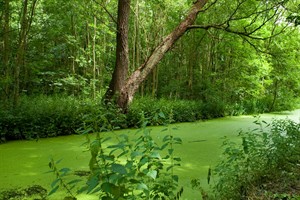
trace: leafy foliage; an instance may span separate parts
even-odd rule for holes
[[[196,24],[212,28],[191,30],[179,40],[144,83],[139,92],[140,96],[150,96],[154,98],[176,100],[176,104],[186,104],[177,100],[190,100],[197,103],[197,111],[205,104],[202,118],[206,118],[289,109],[294,108],[294,99],[299,96],[299,50],[299,26],[293,26],[299,24],[299,1],[271,1],[265,4],[259,1],[248,0],[242,1],[233,1],[223,0],[216,3],[199,15]],[[19,66],[15,58],[20,57],[20,73],[18,77],[21,95],[70,95],[82,98],[91,98],[102,97],[110,81],[115,61],[116,37],[115,24],[117,3],[112,1],[70,0],[57,0],[41,1],[34,7],[33,2],[28,2],[26,18],[28,25],[25,38],[20,38],[22,9],[25,9],[24,2],[2,1],[0,12],[0,41],[1,45],[0,68],[0,98],[6,102],[12,102],[14,90],[17,84],[15,70]],[[150,1],[134,0],[131,6],[133,14],[130,19],[129,45],[130,72],[139,67],[165,35],[171,31],[184,17],[193,1],[169,1]],[[175,121],[192,121],[199,118],[198,114],[190,115],[188,109],[182,109],[180,114],[175,113],[181,106],[172,110]],[[20,41],[26,41],[24,52],[17,57],[18,51],[22,46]],[[145,111],[145,115],[156,115],[160,113],[158,107],[156,111]],[[161,124],[159,117],[153,117],[151,124]],[[251,37],[267,37],[261,41]],[[255,32],[247,36],[244,30]]]
[[[91,153],[91,158],[89,164],[91,173],[85,185],[78,192],[97,193],[101,199],[178,199],[183,191],[183,188],[177,192],[179,185],[178,186],[179,177],[173,173],[173,168],[180,165],[181,159],[174,154],[174,145],[181,144],[181,139],[168,135],[165,136],[160,144],[154,140],[151,135],[151,130],[144,127],[136,133],[136,139],[130,140],[128,135],[118,135],[118,143],[109,145],[110,137],[103,137],[101,133],[96,132],[96,140],[92,141],[86,131],[82,131],[87,137],[87,144]],[[66,184],[63,180],[65,173],[69,169],[65,168],[58,170],[55,166],[54,161],[50,161],[50,166],[53,170],[57,178],[52,184],[53,189],[50,193],[56,192],[60,185],[67,190],[67,192],[72,194],[69,188],[79,181],[74,180]],[[145,120],[144,125],[148,124]]]
[[[236,143],[226,140],[224,142],[224,160],[215,168],[214,173],[219,178],[214,187],[215,199],[263,199],[286,198],[290,199],[299,198],[299,190],[294,188],[300,188],[299,175],[299,163],[300,157],[299,150],[300,124],[290,120],[275,120],[271,123],[267,124],[259,119],[255,122],[259,125],[259,128],[252,131],[240,133],[241,143]]]

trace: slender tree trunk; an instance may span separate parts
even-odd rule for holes
[[[27,21],[28,0],[24,0],[21,18],[20,25],[21,23],[21,28],[19,36],[18,48],[16,57],[16,61],[14,69],[14,105],[15,107],[18,103],[20,90],[20,71],[23,66],[24,62],[24,58],[26,41],[26,35],[28,22]]]
[[[193,25],[195,21],[198,14],[207,2],[209,0],[197,0],[193,5],[186,18],[167,36],[165,38],[156,48],[148,58],[145,63],[141,65],[138,69],[133,72],[126,82],[121,88],[114,88],[121,92],[118,96],[117,102],[120,108],[122,108],[125,113],[129,104],[133,99],[135,93],[141,84],[155,67],[163,57],[165,54],[182,35],[186,32],[190,25]],[[117,86],[121,86],[120,84]],[[119,75],[122,76],[122,74]]]
[[[77,47],[76,49],[76,44],[73,44],[72,50],[72,54],[73,58],[72,59],[72,64],[71,69],[73,76],[76,72],[75,65],[76,64],[75,61],[77,57],[77,52],[76,54]],[[75,18],[74,14],[72,14],[71,19],[72,34],[73,34],[75,41],[77,41],[77,33],[75,23]]]
[[[93,42],[93,82],[92,80],[93,87],[92,85],[93,89],[93,99],[95,99],[96,95],[96,51],[95,47],[96,43],[97,25],[97,19],[98,18],[94,17],[94,27]]]
[[[128,74],[129,59],[128,42],[128,35],[129,23],[128,25],[130,10],[130,0],[119,0],[118,3],[118,8],[117,31],[117,35],[116,60],[115,67],[109,87],[104,97],[105,102],[113,100],[114,96],[118,96],[121,89],[125,84],[126,79]],[[124,103],[116,102],[120,105]],[[123,99],[119,99],[120,101]]]
[[[4,28],[3,26],[4,34],[4,38],[3,42],[4,46],[3,58],[4,64],[4,68],[6,80],[9,80],[11,76],[11,72],[9,63],[10,53],[10,39],[9,41],[10,34],[9,36],[10,30],[10,11],[9,0],[5,0],[4,5]],[[3,89],[4,89],[6,97],[7,98],[9,98],[9,85],[7,82],[6,84]]]
[[[16,55],[16,59],[14,69],[14,86],[13,99],[14,105],[15,107],[18,103],[20,91],[20,75],[21,69],[24,78],[23,82],[25,82],[24,85],[28,79],[28,70],[25,65],[25,57],[27,41],[27,37],[29,33],[31,25],[33,20],[36,4],[38,0],[33,0],[29,12],[30,12],[28,17],[28,7],[29,5],[28,0],[24,0],[23,5],[23,7],[21,13],[21,19],[20,21],[21,27],[19,35],[18,47]]]

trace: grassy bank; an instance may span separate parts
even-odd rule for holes
[[[149,125],[159,125],[182,122],[193,122],[199,120],[215,118],[231,115],[236,115],[258,113],[265,111],[261,103],[256,102],[230,105],[220,102],[207,102],[183,100],[154,99],[149,97],[137,98],[131,105],[129,111],[126,115],[121,113],[116,107],[112,106],[103,105],[100,99],[95,100],[75,98],[71,96],[37,96],[33,97],[23,96],[18,106],[14,108],[9,104],[1,103],[0,108],[0,141],[20,139],[33,139],[74,134],[81,130],[90,131],[103,131],[127,128],[137,128],[142,126],[145,121]]]

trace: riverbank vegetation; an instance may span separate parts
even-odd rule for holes
[[[101,127],[101,115],[106,116],[114,128],[138,127],[141,114],[149,119],[149,125],[157,125],[164,124],[166,119],[176,122],[192,121],[230,115],[248,114],[293,109],[300,90],[299,69],[299,33],[298,1],[274,1],[267,4],[257,1],[227,1],[210,2],[199,0],[195,2],[148,1],[136,0],[127,2],[132,12],[123,22],[128,25],[126,35],[117,36],[117,17],[125,18],[124,13],[118,13],[118,9],[124,8],[124,2],[120,0],[118,8],[117,3],[108,1],[63,1],[59,0],[43,1],[19,1],[1,0],[0,20],[3,27],[0,32],[0,49],[3,53],[0,57],[0,129],[2,140],[54,136],[75,133],[88,118],[97,119]],[[194,24],[186,27],[177,38],[171,38],[175,42],[167,45],[168,52],[158,61],[151,57],[156,51],[156,47],[166,45],[164,38],[168,33],[172,33],[174,29],[185,17],[190,18],[193,14],[190,9],[204,10],[197,16],[193,16]],[[127,41],[123,50],[117,49],[120,42],[118,37],[124,37],[122,41]],[[129,100],[119,98],[130,91]],[[131,90],[129,82],[140,87]],[[119,50],[124,52],[125,57],[119,58]],[[137,80],[129,74],[136,74]],[[138,71],[144,75],[139,78]],[[146,69],[149,64],[151,69]]]
[[[215,199],[299,199],[300,195],[299,159],[300,124],[291,120],[276,120],[269,124],[259,120],[255,122],[260,126],[256,129],[248,132],[241,132],[240,135],[242,142],[238,144],[231,141],[224,141],[224,158],[215,169],[215,174],[218,178],[217,182],[214,187]]]
[[[151,97],[139,97],[132,103],[127,114],[122,113],[117,107],[112,104],[108,105],[103,105],[99,99],[94,100],[87,98],[81,99],[70,96],[46,96],[42,95],[40,96],[23,96],[20,100],[18,107],[11,107],[4,104],[0,105],[0,127],[1,141],[20,139],[34,139],[64,135],[77,134],[86,127],[91,127],[90,131],[107,131],[128,128],[138,128],[143,125],[142,120],[146,119],[149,126],[183,122],[193,122],[195,121],[234,115],[261,113],[266,112],[266,102],[259,102],[248,104],[248,100],[244,105],[233,104],[218,102],[209,102],[205,103],[201,101],[191,100],[178,100],[162,98],[160,99],[155,99]],[[281,103],[277,110],[294,108],[298,105],[296,100],[291,100]]]
[[[280,0],[268,1],[242,0],[185,0],[166,1],[124,0],[113,1],[107,0],[26,0],[22,1],[0,0],[0,142],[11,140],[34,139],[75,134],[99,133],[120,129],[194,121],[234,115],[251,114],[295,109],[299,105],[300,87],[300,66],[299,61],[300,31],[299,0]],[[235,199],[247,198],[252,195],[264,198],[277,194],[284,195],[277,187],[276,183],[291,181],[285,185],[288,193],[285,198],[292,198],[299,194],[290,192],[294,187],[298,188],[297,170],[292,166],[300,164],[293,159],[298,157],[297,141],[298,126],[288,121],[282,122],[277,121],[270,125],[266,132],[241,133],[242,139],[242,147],[226,143],[226,160],[220,164],[214,172],[219,178],[216,188],[216,198]],[[96,174],[117,181],[105,183],[106,196],[128,196],[134,189],[121,184],[122,180],[142,184],[145,178],[151,180],[150,185],[154,187],[153,179],[158,179],[159,171],[154,165],[161,166],[161,160],[156,157],[151,157],[152,149],[163,150],[157,146],[143,146],[148,161],[143,160],[143,153],[132,159],[132,166],[124,166],[97,150],[97,158],[108,162],[108,166],[96,166],[121,176],[109,176],[112,174]],[[137,162],[146,162],[149,167],[141,177],[135,176],[140,169]],[[153,140],[144,135],[139,145],[149,138],[148,144],[153,144]],[[141,197],[155,198],[147,193],[143,184],[144,193]],[[177,189],[172,198],[180,196],[182,191]],[[127,175],[128,170],[133,170],[131,180]],[[118,194],[110,191],[118,185]],[[129,141],[123,141],[117,148],[122,147]],[[169,148],[169,158],[173,149]],[[237,177],[229,180],[228,176]],[[55,169],[53,160],[51,167]],[[125,155],[130,152],[127,148]],[[164,183],[156,186],[162,187]]]

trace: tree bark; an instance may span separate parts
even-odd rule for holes
[[[104,99],[105,102],[113,100],[114,96],[118,96],[121,89],[125,84],[126,79],[128,74],[129,59],[128,42],[129,19],[130,11],[130,1],[132,0],[119,0],[118,3],[118,8],[117,31],[117,35],[116,60],[115,67],[109,87],[105,94]],[[125,103],[126,102],[122,103],[116,102],[121,105]],[[118,100],[122,101],[122,99]]]
[[[21,27],[19,35],[18,47],[16,55],[16,58],[14,70],[14,89],[13,98],[14,106],[18,105],[20,89],[20,77],[21,71],[24,78],[24,82],[26,83],[28,78],[28,70],[25,65],[25,57],[26,51],[27,39],[33,19],[34,15],[35,7],[38,0],[33,0],[29,12],[30,12],[28,17],[28,8],[29,4],[28,0],[24,0],[23,5],[21,16],[21,22],[20,20]]]
[[[28,0],[24,0],[22,12],[22,15],[20,23],[21,24],[21,28],[19,36],[18,48],[16,56],[16,61],[14,69],[14,106],[16,106],[17,105],[19,100],[20,86],[20,71],[24,64],[24,58],[25,50],[27,35],[28,21],[27,16],[28,4]]]
[[[4,33],[3,40],[4,48],[3,57],[4,65],[5,79],[8,80],[9,80],[11,76],[11,72],[9,63],[10,55],[11,55],[10,48],[10,39],[9,41],[10,35],[10,8],[9,4],[10,4],[9,0],[5,0],[4,3],[4,28],[3,26]],[[4,89],[6,96],[7,100],[9,98],[8,94],[10,93],[9,90],[9,85],[6,81],[6,83],[3,89]]]
[[[92,85],[93,89],[93,99],[97,98],[96,97],[96,69],[97,65],[96,60],[96,43],[97,27],[97,19],[98,18],[94,17],[94,28],[93,41],[92,45],[93,57],[93,82],[92,80],[93,87]]]
[[[164,39],[156,48],[144,63],[137,69],[133,72],[129,78],[128,78],[125,83],[124,79],[125,72],[118,73],[116,78],[121,78],[123,84],[117,84],[118,87],[112,88],[116,91],[120,91],[120,94],[118,95],[117,102],[118,106],[126,112],[128,106],[133,99],[134,95],[141,84],[160,61],[168,50],[172,47],[177,40],[187,31],[189,26],[194,24],[195,21],[198,14],[208,1],[209,0],[197,0],[193,5],[186,18],[168,35]],[[116,67],[114,74],[118,72]],[[117,41],[119,45],[121,41]],[[113,80],[113,82],[117,80]]]

